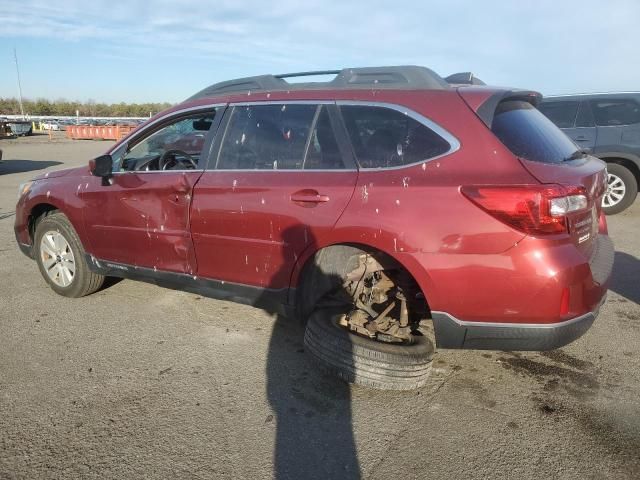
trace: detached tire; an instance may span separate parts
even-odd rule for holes
[[[409,390],[421,387],[426,383],[431,369],[431,362],[434,351],[433,343],[426,336],[413,336],[413,343],[400,345],[375,341],[354,334],[337,324],[341,314],[327,309],[319,309],[312,313],[307,322],[304,339],[305,349],[311,356],[315,363],[324,371],[338,376],[347,382],[383,390]]]
[[[622,165],[615,163],[607,163],[607,168],[609,176],[608,181],[608,188],[603,199],[603,210],[605,214],[610,215],[619,213],[627,209],[635,200],[638,193],[638,183],[633,173],[628,169]]]
[[[90,270],[85,259],[85,251],[75,230],[69,220],[63,213],[54,212],[45,216],[37,223],[34,238],[34,253],[37,264],[43,277],[54,291],[63,296],[76,298],[85,296],[98,290],[103,284],[105,277],[95,273]]]

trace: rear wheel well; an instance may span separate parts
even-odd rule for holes
[[[636,163],[631,160],[622,158],[614,157],[606,157],[600,159],[608,163],[614,163],[622,166],[626,168],[633,173],[635,177],[638,184],[640,185],[640,168]]]
[[[37,225],[40,220],[51,213],[58,210],[58,208],[50,204],[42,203],[37,205],[32,209],[30,214],[28,218],[28,224],[29,234],[33,244],[35,230]]]
[[[359,261],[362,255],[367,255],[372,266],[377,269],[390,272],[389,276],[406,292],[410,316],[419,316],[418,320],[430,317],[430,310],[427,299],[413,275],[397,260],[388,254],[375,248],[359,244],[339,244],[326,247],[320,249],[307,260],[301,272],[296,293],[296,313],[299,319],[304,322],[318,305],[321,300],[330,293],[343,286],[348,274],[358,267]]]

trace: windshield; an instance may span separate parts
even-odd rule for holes
[[[523,159],[547,163],[557,163],[575,159],[583,155],[576,145],[554,124],[531,104],[523,101],[506,101],[499,104],[496,110],[492,125],[492,131],[507,148],[515,155]]]

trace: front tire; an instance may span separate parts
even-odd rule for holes
[[[608,184],[607,189],[603,198],[603,210],[607,215],[611,215],[619,213],[625,210],[634,202],[638,192],[638,186],[637,181],[634,175],[630,170],[623,166],[615,163],[607,163],[608,179]]]
[[[105,277],[95,273],[90,270],[85,259],[85,251],[75,230],[65,215],[59,212],[53,212],[42,218],[37,224],[34,237],[34,251],[40,272],[51,288],[60,295],[74,298],[83,297],[96,291],[102,286]]]
[[[338,324],[341,313],[327,308],[314,311],[308,319],[304,339],[305,349],[320,368],[326,372],[337,376],[350,383],[383,390],[409,390],[421,387],[427,382],[431,369],[431,362],[434,351],[433,343],[425,336],[413,335],[411,343],[402,345],[382,342],[365,338],[350,332]]]

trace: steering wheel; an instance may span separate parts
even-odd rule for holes
[[[191,155],[181,150],[173,149],[165,151],[158,160],[158,165],[160,170],[166,170],[169,165],[173,162],[179,163],[186,162],[190,163],[194,169],[198,168],[196,162]],[[176,157],[179,156],[184,157],[184,160],[178,160]]]

